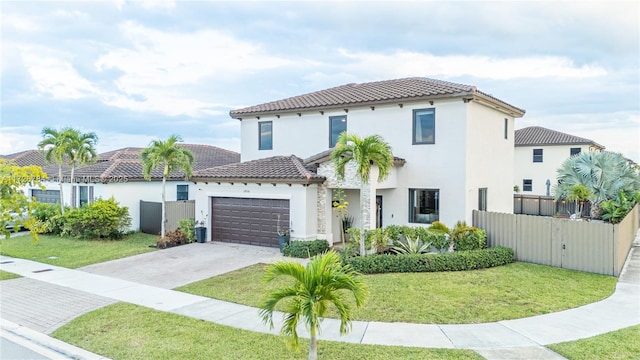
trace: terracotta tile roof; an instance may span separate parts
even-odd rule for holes
[[[99,154],[97,163],[76,168],[74,174],[76,181],[81,182],[117,182],[124,179],[128,181],[146,181],[142,174],[142,166],[139,156],[143,148],[128,147]],[[240,162],[240,154],[232,151],[213,146],[193,144],[179,144],[179,146],[187,148],[192,151],[195,159],[194,164],[194,171]],[[38,150],[30,150],[25,152],[2,156],[10,159],[19,158],[18,166],[33,165],[32,161],[43,168],[50,178],[58,178],[58,164],[48,165]],[[154,169],[151,174],[151,180],[158,181],[162,179],[162,169]],[[170,180],[184,180],[184,172],[175,172],[170,175]],[[71,177],[71,168],[63,164],[63,177]],[[22,153],[29,153],[28,157]]]
[[[2,159],[10,160],[16,163],[17,165],[22,166],[35,165],[43,167],[48,165],[43,155],[40,151],[36,150],[28,150],[24,151],[6,155],[2,155]]]
[[[537,126],[534,126],[521,129],[515,131],[515,146],[560,145],[591,145],[603,149],[605,147],[597,143],[592,140],[584,138]]]
[[[291,182],[314,183],[324,182],[325,178],[318,175],[306,167],[301,159],[293,155],[288,156],[277,156],[221,166],[196,172],[192,178],[195,181],[229,181],[233,180],[238,181],[258,181],[263,180],[266,182]]]
[[[421,77],[398,79],[357,84],[353,83],[266,103],[230,111],[230,116],[239,119],[245,116],[301,110],[332,108],[343,106],[379,104],[407,100],[416,100],[466,96],[490,102],[503,108],[517,116],[522,116],[525,111],[483,92],[477,90],[475,86],[466,85]]]

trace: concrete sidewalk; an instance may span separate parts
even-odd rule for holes
[[[635,325],[640,324],[640,247],[633,247],[613,295],[599,302],[556,313],[521,319],[479,324],[449,325],[368,322],[356,321],[349,335],[339,336],[337,319],[325,319],[320,339],[355,343],[438,348],[454,348],[471,349],[490,359],[502,359],[563,358],[543,347],[549,344],[580,339]],[[263,324],[255,308],[175,291],[164,288],[79,270],[73,270],[25,260],[0,256],[0,268],[46,284],[89,294],[105,301],[121,301],[243,329],[272,334],[278,334],[281,316],[275,315],[275,329],[271,330]],[[301,329],[300,336],[309,337],[305,330]],[[7,295],[3,289],[3,296]]]

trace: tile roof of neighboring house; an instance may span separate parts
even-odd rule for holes
[[[129,147],[98,154],[97,163],[76,168],[74,172],[75,182],[105,182],[144,181],[142,173],[142,166],[139,156],[143,148]],[[195,160],[193,170],[194,171],[240,162],[240,154],[232,151],[213,146],[193,144],[179,144],[179,146],[187,148],[192,151]],[[50,179],[58,177],[58,164],[48,165],[38,150],[30,150],[24,152],[3,156],[3,158],[11,159],[19,157],[18,166],[31,165],[33,160],[37,165],[42,166],[44,171],[48,174]],[[162,169],[154,169],[151,173],[151,180],[162,180]],[[176,171],[170,175],[170,180],[184,180],[184,173]],[[66,176],[70,180],[71,170],[69,166],[63,165],[63,180]],[[28,158],[24,153],[31,154]]]
[[[43,155],[40,151],[36,150],[28,150],[6,155],[1,155],[2,159],[10,160],[16,163],[17,165],[22,166],[34,165],[43,167],[48,165]]]
[[[525,111],[483,92],[477,90],[475,86],[466,85],[421,77],[407,78],[356,84],[352,83],[284,99],[230,111],[230,116],[239,119],[244,116],[283,112],[290,112],[299,110],[322,109],[356,105],[369,105],[401,101],[431,99],[454,97],[466,97],[485,102],[499,107],[517,117],[521,117]]]
[[[317,174],[306,167],[301,159],[293,155],[288,156],[277,156],[221,166],[214,168],[196,171],[191,180],[200,181],[248,181],[282,182],[307,183],[314,183],[323,182],[325,178]]]
[[[515,146],[560,145],[591,145],[604,150],[605,147],[589,139],[584,138],[537,126],[532,126],[521,129],[515,131]]]

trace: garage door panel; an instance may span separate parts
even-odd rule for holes
[[[212,197],[212,221],[212,240],[217,241],[232,242],[246,244],[277,247],[278,243],[276,230],[278,215],[280,215],[281,223],[284,228],[289,222],[289,200],[273,199],[235,198],[219,197]]]

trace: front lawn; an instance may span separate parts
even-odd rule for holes
[[[576,307],[601,300],[613,293],[617,279],[613,277],[526,263],[520,262],[494,268],[470,271],[427,273],[402,273],[362,275],[370,290],[370,295],[364,307],[354,313],[355,320],[370,321],[450,324],[461,323],[478,323],[520,318],[554,312]],[[177,288],[176,290],[256,307],[261,305],[267,291],[286,282],[284,278],[265,284],[262,279],[266,265],[258,264],[249,267]]]
[[[554,351],[569,359],[640,359],[640,325],[630,327],[589,338],[575,341],[555,344],[547,346]]]
[[[118,303],[92,312],[79,317],[55,331],[53,337],[107,357],[120,360],[133,359],[307,359],[308,340],[301,338],[301,351],[294,352],[287,349],[282,337],[242,330],[174,314],[162,312],[130,304]],[[452,360],[475,359],[483,359],[479,355],[470,350],[431,349],[354,344],[319,340],[318,353],[320,359],[448,359]]]
[[[0,240],[0,254],[68,268],[77,268],[88,265],[135,255],[156,250],[148,246],[156,243],[156,236],[142,233],[136,233],[126,236],[121,240],[84,240],[68,237],[40,235],[38,244],[34,244],[31,236],[18,236]]]
[[[4,271],[0,270],[0,281],[3,280],[7,280],[21,277],[20,275],[9,272]]]

